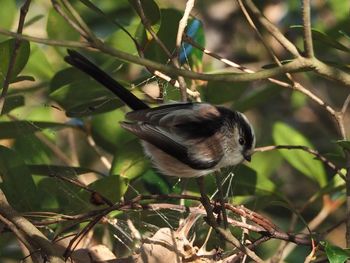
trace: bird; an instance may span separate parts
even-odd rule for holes
[[[68,55],[64,58],[67,63],[90,76],[121,99],[131,110],[125,114],[126,120],[120,123],[122,127],[133,134],[141,140],[145,153],[151,160],[154,166],[161,174],[183,178],[202,177],[229,166],[236,166],[245,160],[250,161],[254,150],[256,141],[253,127],[245,115],[241,112],[232,110],[222,106],[201,102],[182,102],[170,103],[151,108],[108,74],[80,53],[73,50],[68,50]]]

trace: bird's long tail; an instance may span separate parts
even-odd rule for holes
[[[112,92],[118,97],[129,107],[133,110],[149,109],[149,106],[142,101],[133,94],[119,83],[111,77],[105,72],[77,51],[71,50],[68,49],[68,54],[65,58],[66,62],[71,65],[82,71],[90,76]]]

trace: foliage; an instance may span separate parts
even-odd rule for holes
[[[80,50],[112,76],[149,104],[179,100],[181,96],[175,82],[168,82],[154,74],[151,67],[136,66],[125,58],[111,55],[113,49],[163,64],[170,64],[168,55],[145,26],[136,1],[73,1],[73,6],[54,0],[52,5],[39,1],[32,2],[24,25],[25,35],[46,37],[58,43],[23,40],[16,51],[15,64],[10,65],[16,40],[6,35],[2,29],[16,28],[18,11],[15,0],[5,0],[0,7],[0,85],[3,90],[6,80],[10,83],[0,118],[0,187],[12,207],[34,223],[45,222],[44,234],[54,240],[83,230],[87,223],[99,219],[95,211],[116,205],[118,209],[112,209],[104,214],[109,219],[96,225],[92,230],[95,243],[104,244],[120,256],[129,256],[141,242],[135,235],[153,236],[165,227],[179,228],[179,217],[185,218],[190,210],[181,213],[151,206],[163,202],[171,207],[179,204],[179,200],[168,197],[185,192],[198,197],[199,191],[194,179],[180,180],[163,176],[153,169],[148,158],[144,154],[139,140],[121,128],[119,124],[128,110],[121,101],[95,81],[65,63],[66,49],[80,46]],[[345,184],[343,179],[350,156],[350,143],[337,124],[342,123],[346,134],[348,117],[345,100],[349,93],[349,84],[337,77],[336,69],[348,74],[349,47],[348,16],[349,4],[345,1],[332,0],[312,5],[312,31],[315,56],[333,70],[328,76],[307,73],[311,68],[298,68],[293,76],[279,75],[274,77],[286,85],[266,80],[243,82],[230,82],[214,79],[207,81],[185,78],[189,89],[199,92],[200,97],[191,97],[245,112],[255,128],[258,147],[274,144],[287,146],[280,149],[270,148],[255,152],[251,162],[222,171],[224,193],[231,204],[242,205],[267,218],[282,231],[310,234],[309,241],[317,232],[322,238],[321,247],[313,256],[319,258],[327,257],[330,262],[344,262],[349,256],[343,233],[328,230],[345,218]],[[187,42],[180,45],[179,56],[182,67],[190,71],[235,76],[253,69],[279,68],[269,54],[272,49],[280,61],[291,61],[292,55],[271,40],[266,29],[260,29],[265,43],[257,37],[238,8],[223,1],[198,1],[189,21],[188,34],[200,46],[205,46],[214,53],[214,57],[206,55],[201,49]],[[170,53],[175,54],[178,25],[185,9],[185,5],[172,1],[142,1],[142,7],[152,29]],[[299,50],[303,50],[303,34],[305,27],[300,21],[300,2],[290,1],[273,3],[254,1]],[[10,258],[17,260],[25,256],[15,237],[2,235],[0,239],[0,261]],[[277,239],[258,244],[254,251],[265,260],[279,256],[284,242]],[[311,251],[310,244],[306,246],[299,244],[282,258],[287,262],[302,262]],[[195,238],[195,245],[202,246],[209,228],[201,217],[188,235]],[[235,251],[217,235],[212,234],[208,240],[207,251],[221,246],[224,251],[223,257],[227,258]],[[213,177],[209,175],[205,180],[208,195],[212,195],[216,189]],[[63,11],[70,13],[71,24],[54,8],[54,3],[60,3]],[[264,235],[258,231],[250,231],[245,238],[253,241]],[[81,43],[96,41],[91,35],[101,40],[100,44],[89,49]],[[145,93],[148,84],[161,95],[155,98]],[[235,67],[226,67],[219,56],[240,64]],[[184,205],[189,209],[198,205],[198,200],[185,200]],[[339,106],[343,106],[342,119],[337,119]],[[234,235],[240,237],[241,229],[231,228]],[[236,220],[242,221],[232,210],[228,215]],[[321,103],[309,96],[310,92],[320,98]],[[13,70],[10,78],[6,75],[9,65]],[[260,226],[254,219],[248,218],[253,226]],[[158,195],[163,198],[146,199],[150,195]],[[321,213],[327,214],[321,221],[317,221]],[[134,201],[141,194],[145,199]],[[303,146],[299,150],[288,146]],[[76,31],[77,26],[87,30]]]

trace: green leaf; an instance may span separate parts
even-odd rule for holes
[[[112,168],[110,174],[120,174],[120,176],[127,178],[130,180],[142,175],[145,170],[149,167],[149,162],[147,158],[144,154],[142,147],[138,139],[134,139],[126,144],[121,148],[117,152],[114,157]]]
[[[140,1],[142,6],[143,11],[145,15],[145,16],[150,24],[154,32],[157,32],[159,28],[160,25],[159,24],[161,15],[160,12],[159,8],[155,1],[151,0],[147,0],[149,1]],[[134,7],[136,11],[138,10],[136,0],[129,0],[129,3]]]
[[[42,203],[42,209],[56,212],[61,213],[80,213],[90,211],[95,208],[89,201],[89,199],[81,195],[81,187],[76,186],[61,179],[56,177],[46,177],[38,182],[38,191],[37,195],[41,197]]]
[[[124,104],[111,92],[102,86],[94,80],[87,78],[86,74],[84,74],[73,68],[68,68],[57,73],[50,83],[50,91],[51,89],[50,97],[60,104],[66,111],[69,117],[78,117],[89,116],[106,112],[116,109]]]
[[[319,243],[325,247],[326,254],[328,258],[330,263],[342,263],[346,261],[346,260],[350,258],[350,250],[348,249],[343,249],[337,246],[331,245],[329,242],[323,241]]]
[[[39,207],[39,200],[37,194],[36,195],[37,190],[30,172],[28,168],[23,161],[17,154],[16,152],[10,149],[0,145],[0,174],[2,182],[0,186],[4,192],[8,200],[13,207],[19,211],[36,211]]]
[[[343,140],[339,140],[335,142],[344,150],[350,151],[350,141]]]
[[[239,100],[233,104],[234,109],[243,112],[251,108],[256,107],[262,104],[267,104],[268,102],[273,100],[281,93],[282,89],[278,87],[274,86],[268,86],[268,87],[258,90],[256,90],[252,92],[247,96]]]
[[[16,6],[16,1],[14,0],[2,0],[1,3],[0,13],[1,21],[1,27],[5,29],[9,29],[10,30],[14,20],[16,16],[13,14],[16,14],[18,10]]]
[[[177,10],[173,9],[161,9],[161,21],[167,21],[164,23],[162,23],[158,32],[157,35],[171,53],[175,48],[176,38],[178,27],[179,22],[182,17],[182,13]],[[145,57],[154,61],[162,63],[166,63],[169,59],[165,52],[164,52],[154,40],[150,41],[145,37],[144,38],[143,45]]]
[[[28,41],[22,40],[19,49],[18,47],[15,63],[12,69],[12,72],[10,82],[12,82],[16,79],[17,75],[21,72],[27,63],[27,62],[29,58],[30,50],[30,45]],[[15,39],[11,39],[0,43],[0,79],[2,83],[4,79],[5,79],[14,47]]]
[[[22,76],[18,76],[11,82],[13,83],[17,83],[23,81],[35,81],[35,78],[32,76],[20,75]]]
[[[94,190],[99,193],[104,197],[114,203],[118,202],[124,194],[126,192],[128,184],[126,179],[121,177],[120,175],[115,174],[111,174],[108,176],[106,176],[96,181],[89,185],[89,189]]]
[[[36,165],[32,164],[34,165],[28,165],[29,170],[30,169],[31,173],[37,175],[41,175],[53,177],[60,177],[62,176],[67,177],[71,177],[80,175],[88,173],[93,173],[98,174],[102,176],[106,176],[105,175],[97,171],[93,170],[89,168],[79,167],[64,166],[56,165]]]
[[[235,85],[230,85],[230,83],[217,81],[209,81],[206,87],[202,89],[203,92],[205,97],[205,101],[215,104],[221,104],[226,102],[238,100],[239,97],[243,94],[246,89],[246,84],[238,83],[233,84]]]
[[[319,183],[321,187],[325,186],[327,182],[326,175],[323,165],[319,160],[315,160],[313,155],[301,150],[290,150],[284,149],[280,151],[282,155],[292,166],[311,179]],[[273,139],[277,145],[300,145],[309,147],[314,148],[307,138],[306,138],[299,132],[286,124],[281,122],[276,122],[273,128]]]
[[[53,9],[52,8],[49,12],[48,17],[46,30],[48,35],[50,39],[65,40],[75,40],[75,41],[79,40],[80,35],[79,34],[64,18]]]
[[[116,149],[121,151],[126,143],[135,138],[132,134],[124,129],[120,126],[119,122],[124,120],[125,113],[122,109],[118,109],[113,111],[93,116],[91,123],[91,132],[93,137],[95,141],[99,146],[112,153],[115,153]]]
[[[329,36],[323,32],[320,31],[314,28],[312,28],[312,35],[313,41],[318,42],[323,44],[345,52],[350,52],[350,48],[349,48],[342,44],[333,37]],[[303,26],[299,25],[295,25],[290,28],[298,30],[298,32],[302,33]]]
[[[171,189],[165,178],[161,175],[157,173],[153,170],[149,170],[143,174],[142,179],[144,185],[148,192],[152,194],[169,194]]]
[[[24,96],[20,95],[11,95],[6,97],[3,110],[3,114],[6,114],[12,111],[12,110],[22,106],[26,103],[25,102]]]
[[[244,165],[240,165],[234,173],[232,182],[232,186],[229,186],[235,196],[240,195],[268,195],[272,194],[275,190],[275,186],[273,182],[267,178],[258,175],[256,171]]]
[[[16,138],[17,137],[22,136],[39,131],[41,131],[44,129],[59,129],[69,127],[75,127],[70,125],[66,124],[52,122],[30,121],[13,121],[9,122],[0,122],[0,139]]]
[[[31,52],[29,60],[26,69],[26,71],[31,73],[32,74],[33,74],[38,78],[42,80],[49,80],[53,77],[54,72],[53,68],[49,61],[48,62],[47,55],[50,54],[41,48],[38,44],[33,44],[32,42],[31,48]]]

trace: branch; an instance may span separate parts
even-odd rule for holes
[[[151,34],[153,38],[157,43],[163,50],[165,52],[169,59],[176,68],[180,68],[180,64],[177,59],[178,58],[173,58],[173,56],[166,46],[165,45],[157,35],[152,28],[150,23],[145,14],[141,3],[141,0],[137,0],[136,3],[137,7],[137,11],[140,17],[142,22],[146,29]],[[186,91],[187,87],[186,88],[186,83],[182,76],[178,75],[178,80],[180,92],[182,101],[186,101],[187,99],[187,95]]]
[[[334,171],[337,174],[345,181],[346,181],[346,177],[345,176],[342,172],[340,168],[339,168],[332,162],[322,155],[316,150],[310,148],[306,146],[298,145],[274,145],[270,146],[267,146],[256,148],[254,152],[262,152],[274,150],[279,149],[283,149],[294,150],[292,149],[301,150],[307,152],[313,155]]]
[[[1,116],[3,113],[4,105],[9,86],[12,76],[19,48],[20,48],[22,40],[16,37],[14,43],[13,49],[10,58],[7,71],[6,74],[2,87],[2,91],[0,97],[0,110]],[[27,15],[28,10],[31,3],[31,0],[26,0],[22,6],[20,10],[20,15],[17,30],[17,34],[20,35],[22,34],[26,15]]]
[[[279,30],[278,28],[267,19],[264,16],[251,0],[246,0],[246,5],[259,21],[270,34],[287,50],[296,58],[300,57],[300,55],[297,49],[294,44],[287,39]]]
[[[303,0],[302,3],[302,8],[303,26],[304,44],[305,54],[306,52],[306,57],[310,58],[314,57],[313,43],[312,38],[311,26],[310,11],[310,0]]]
[[[13,226],[7,225],[10,227],[14,226],[20,231],[31,246],[27,247],[30,251],[34,249],[38,250],[42,254],[43,258],[48,258],[50,262],[57,263],[64,263],[60,256],[53,244],[31,223],[26,219],[20,215],[11,207],[6,198],[3,192],[0,189],[0,215],[7,220],[11,222]]]

